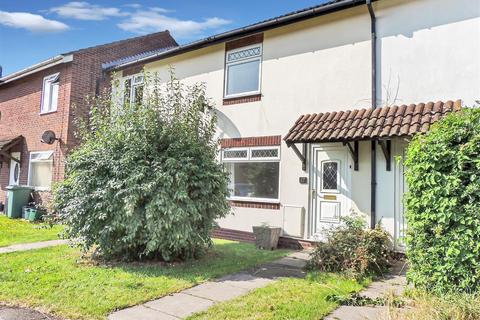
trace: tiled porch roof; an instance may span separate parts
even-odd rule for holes
[[[423,133],[427,132],[432,124],[445,116],[452,111],[457,111],[461,109],[461,100],[452,101],[432,103],[434,102],[377,108],[374,110],[370,109],[365,109],[302,115],[297,120],[284,139],[288,143],[319,142],[336,142],[345,141],[366,140],[405,136],[411,136],[417,133]]]
[[[4,137],[0,136],[0,149],[1,151],[5,151],[9,149],[11,147],[22,141],[23,137],[23,136],[19,135],[21,136],[8,137]]]

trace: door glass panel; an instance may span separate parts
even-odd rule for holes
[[[322,162],[322,189],[325,190],[338,190],[338,162],[334,161],[330,161],[326,162]]]
[[[13,173],[13,183],[17,185],[18,184],[19,176],[19,165],[16,161],[15,164],[15,165]]]

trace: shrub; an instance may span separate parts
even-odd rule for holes
[[[66,231],[68,236],[79,239],[84,251],[94,247],[107,258],[137,259],[146,258],[160,258],[168,261],[195,257],[211,244],[210,234],[216,218],[223,217],[228,211],[227,193],[228,175],[216,159],[218,147],[214,141],[215,127],[215,110],[208,105],[203,84],[185,86],[173,77],[166,84],[162,84],[157,76],[145,75],[146,83],[142,104],[118,104],[119,97],[114,94],[90,100],[91,110],[89,123],[79,122],[79,133],[83,144],[68,157],[67,178],[56,187],[54,194],[54,204],[68,226]]]
[[[374,229],[366,229],[364,219],[355,215],[351,217],[344,217],[341,224],[332,228],[325,230],[326,238],[326,242],[320,242],[315,249],[307,265],[307,268],[328,272],[344,272],[354,278],[358,279],[383,272],[388,267],[389,249],[389,234],[379,226]]]
[[[407,251],[410,267],[407,277],[418,287],[439,292],[454,291],[476,291],[480,285],[480,109],[465,109],[460,112],[451,114],[433,126],[426,135],[414,137],[408,148],[405,164],[407,168],[406,177],[409,189],[406,200],[408,230],[407,235]]]

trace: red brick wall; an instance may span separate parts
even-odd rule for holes
[[[281,135],[275,136],[267,136],[249,137],[233,138],[229,138],[221,139],[220,142],[221,148],[245,147],[264,146],[277,146],[281,144]]]
[[[63,179],[65,168],[65,156],[68,150],[74,147],[78,142],[74,137],[74,128],[73,124],[74,116],[87,116],[89,111],[84,102],[84,96],[95,94],[97,83],[102,80],[102,73],[101,64],[127,56],[168,46],[178,45],[168,32],[160,32],[144,36],[120,41],[104,45],[79,50],[73,53],[73,61],[69,63],[64,63],[38,72],[7,84],[0,85],[0,137],[8,137],[21,135],[25,137],[25,142],[22,148],[20,183],[25,186],[28,182],[28,166],[29,152],[54,150],[53,182]],[[60,84],[57,111],[49,114],[40,115],[40,108],[43,78],[60,71]],[[2,163],[0,170],[0,202],[5,202],[5,189],[9,181],[9,161]],[[40,142],[41,136],[45,130],[53,130],[61,140],[49,145]],[[38,197],[44,199],[49,199],[49,193],[40,193]],[[73,114],[72,105],[76,104],[77,108]]]
[[[140,53],[165,47],[169,47],[178,45],[175,40],[171,37],[168,31],[165,31],[125,40],[119,41],[104,45],[83,49],[74,53],[74,59],[72,65],[73,75],[71,104],[77,107],[75,111],[70,113],[69,122],[69,144],[73,145],[77,144],[74,134],[74,117],[84,117],[88,115],[88,108],[85,103],[85,95],[94,93],[97,86],[97,80],[100,91],[104,91],[110,89],[111,85],[108,76],[102,74],[101,64]]]
[[[71,76],[71,64],[61,64],[38,72],[24,78],[1,86],[0,91],[0,137],[24,136],[24,144],[9,151],[21,151],[21,161],[20,184],[27,184],[29,151],[54,151],[53,180],[63,177],[64,167],[65,139],[67,135],[67,123],[69,108]],[[43,77],[60,72],[60,84],[57,111],[52,113],[40,114]],[[5,195],[5,189],[9,181],[9,161],[2,163],[0,170],[0,201],[4,203]],[[46,130],[53,130],[61,140],[51,145],[41,143],[41,135]]]

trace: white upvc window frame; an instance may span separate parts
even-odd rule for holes
[[[248,161],[250,153],[249,148],[224,148],[226,149],[222,149],[222,155],[221,153],[222,162],[226,162],[224,163],[231,162],[235,162]],[[243,152],[241,151],[246,151],[246,156],[244,157],[235,157],[237,158],[227,157],[226,158],[225,153],[230,151],[238,151]]]
[[[225,100],[226,99],[253,95],[261,93],[261,79],[263,59],[263,43],[258,43],[256,44],[250,45],[239,48],[233,49],[226,52],[225,57],[224,95]],[[257,60],[259,61],[258,84],[258,88],[257,90],[239,93],[233,94],[228,95],[228,83],[229,67],[247,62],[255,61]],[[228,60],[228,55],[232,53],[238,52],[256,47],[260,47],[260,54],[256,56],[245,58],[230,62]]]
[[[228,200],[248,202],[275,203],[280,203],[280,183],[281,179],[280,164],[281,155],[280,154],[280,146],[262,146],[260,147],[248,147],[228,148],[222,149],[221,156],[222,162],[227,164],[242,163],[269,162],[275,162],[279,163],[278,190],[278,198],[273,199],[271,198],[265,198],[245,197],[235,196],[231,195],[227,197]],[[252,158],[251,155],[253,150],[269,150],[272,149],[276,149],[278,156],[276,157],[264,157]],[[247,158],[224,158],[224,151],[234,151],[236,150],[247,150]],[[234,185],[234,181],[231,179],[229,182],[229,190],[233,190]],[[232,175],[234,175],[234,168],[232,168]]]
[[[130,75],[131,76],[122,77],[122,94],[121,99],[122,97],[122,102],[125,103],[124,98],[125,100],[125,89],[126,91],[125,83],[127,80],[131,80],[130,85],[129,100],[131,105],[134,102],[135,98],[136,91],[136,87],[143,86],[141,87],[145,88],[145,81],[144,76],[141,72],[136,74]],[[141,78],[141,81],[137,81],[138,78]]]
[[[50,75],[43,78],[42,87],[41,103],[40,110],[40,114],[46,114],[56,112],[58,108],[58,102],[60,87],[60,78],[59,80],[60,73],[56,73],[51,75]],[[55,86],[57,87],[56,96],[57,97],[53,96],[53,87]]]
[[[28,181],[28,186],[32,186],[35,190],[38,191],[47,191],[51,190],[51,185],[48,187],[37,186],[33,186],[31,184],[32,163],[39,162],[47,162],[51,163],[52,167],[52,175],[53,173],[53,163],[54,151],[49,150],[51,151],[34,151],[30,152],[29,157]],[[43,154],[48,155],[47,159],[42,159],[38,160],[39,159],[32,159],[32,155]],[[53,181],[53,175],[52,177],[52,183]]]

